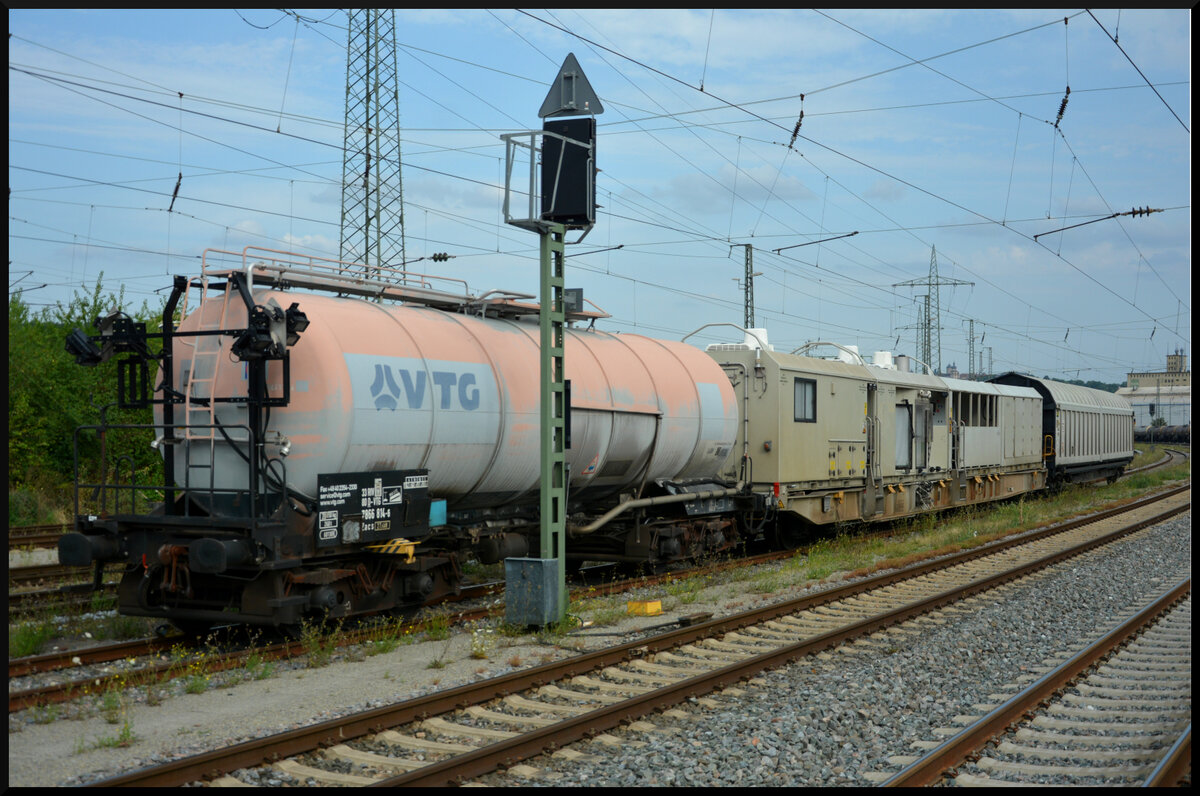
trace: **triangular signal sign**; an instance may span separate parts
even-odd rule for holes
[[[539,118],[561,116],[596,115],[603,113],[603,107],[583,72],[573,53],[569,53],[551,86],[550,90],[539,111]]]

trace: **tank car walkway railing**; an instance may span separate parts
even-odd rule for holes
[[[234,270],[244,273],[250,286],[263,285],[278,289],[296,288],[416,304],[449,311],[482,312],[501,317],[520,317],[538,314],[539,308],[532,294],[492,289],[478,295],[472,294],[466,280],[416,272],[387,266],[371,267],[362,264],[248,246],[240,253],[214,249],[205,250],[202,268],[206,277],[226,276]],[[580,308],[566,311],[566,318],[571,321],[593,321],[611,316],[602,310],[591,311]],[[462,288],[452,290],[435,288],[435,282],[454,283]],[[235,258],[241,265],[233,269],[221,257]]]

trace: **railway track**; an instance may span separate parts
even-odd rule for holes
[[[202,646],[205,640],[192,636],[174,634],[166,637],[139,639],[10,660],[9,679],[35,674],[146,657],[155,657],[134,669],[138,680],[160,682],[180,675],[182,670],[178,662],[157,660],[158,656],[181,647]],[[66,701],[82,693],[105,690],[115,684],[129,679],[130,671],[121,671],[70,678],[56,682],[10,692],[10,713],[32,707]],[[229,650],[206,656],[215,672],[242,666],[247,657],[254,654],[268,661],[292,658],[304,652],[301,642],[291,640]],[[591,596],[620,593],[638,587],[650,586],[679,575],[670,572],[616,581],[594,583],[585,587]],[[708,565],[692,572],[714,572],[733,567],[750,566],[794,555],[790,552],[774,552]],[[465,587],[456,599],[460,601],[479,600],[503,591],[503,583],[487,583]],[[336,635],[335,642],[340,646],[349,646],[371,639],[374,632],[371,623]],[[488,607],[463,608],[451,616],[451,623],[459,625],[484,619],[498,609]],[[607,573],[610,567],[604,566],[583,569],[580,575]],[[406,628],[413,634],[425,629],[425,622],[414,621]]]
[[[918,741],[918,745],[932,748],[917,759],[892,758],[906,767],[881,783],[889,787],[909,787],[948,782],[961,786],[1043,785],[1112,786],[1171,786],[1177,784],[1190,768],[1191,626],[1191,575],[1177,582],[1141,610],[1075,654],[1031,679],[1030,683],[1012,685],[1018,693],[993,695],[1000,704],[979,706],[990,710],[983,716],[958,718],[969,726],[946,730],[951,736],[942,742]]]
[[[47,524],[43,525],[19,526],[9,527],[9,551],[26,548],[55,548],[60,535],[73,529],[70,524]],[[1166,455],[1158,461],[1127,471],[1126,475],[1163,468],[1186,461],[1190,457],[1190,453],[1181,449],[1163,448]]]
[[[8,575],[10,588],[16,588],[27,589],[49,583],[91,581],[93,570],[89,567],[71,567],[55,564],[41,564],[28,566],[10,567]],[[109,572],[116,572],[111,567]]]
[[[1159,460],[1146,465],[1125,471],[1125,477],[1137,473],[1143,473],[1161,469],[1185,462],[1190,458],[1190,452],[1179,449],[1164,449],[1165,456]]]
[[[173,635],[168,638],[147,638],[62,651],[12,660],[9,666],[9,679],[35,674],[149,657],[148,661],[136,662],[131,668],[123,665],[119,670],[73,677],[65,673],[61,679],[26,688],[22,686],[10,692],[10,713],[32,707],[67,701],[82,693],[107,689],[128,679],[133,673],[139,681],[162,682],[179,675],[182,670],[179,665],[159,658],[165,652],[176,652],[204,646],[205,639],[183,635]],[[638,587],[649,587],[676,578],[715,573],[724,570],[751,566],[804,554],[800,551],[776,551],[708,564],[682,572],[677,571],[644,575],[618,581],[606,580],[611,574],[609,565],[585,568],[579,573],[583,585],[572,597],[582,597],[585,589],[589,597],[623,593]],[[257,654],[270,661],[292,658],[301,652],[293,639],[271,644],[255,645],[253,650],[242,644],[224,644],[225,650],[205,654],[219,672],[239,667],[250,654]],[[456,600],[467,602],[503,592],[503,583],[488,583],[465,587]],[[460,625],[486,618],[492,611],[482,608],[465,608],[450,616],[451,624]],[[333,641],[339,647],[357,644],[370,637],[370,625],[365,629],[335,634]],[[73,586],[48,592],[54,599],[86,601],[85,586]],[[423,629],[423,623],[413,623],[408,629],[415,634]]]
[[[602,743],[627,743],[607,736],[618,725],[719,689],[727,689],[760,671],[897,624],[1052,565],[1188,509],[1188,496],[1176,494],[1161,505],[1141,503],[1135,508],[984,546],[966,553],[732,616],[709,620],[652,637],[300,729],[94,783],[98,785],[178,785],[203,779],[220,779],[239,769],[267,764],[285,777],[331,784],[453,785],[549,750],[589,737]]]
[[[68,524],[49,524],[41,525],[10,527],[8,535],[10,551],[27,548],[52,548],[56,546],[59,538],[62,534],[70,530],[72,526]]]
[[[64,670],[124,660],[146,658],[134,667],[97,675],[71,677],[34,687],[9,692],[9,712],[72,700],[81,694],[103,692],[117,684],[135,679],[141,682],[161,682],[186,675],[186,665],[181,665],[181,659],[163,659],[164,653],[204,645],[204,640],[182,635],[172,635],[162,638],[140,639],[78,650],[71,650],[9,661],[10,679],[31,674]],[[284,660],[304,654],[308,649],[302,640],[288,640],[262,645],[228,642],[222,646],[235,647],[206,655],[206,665],[212,673],[242,667],[250,656],[255,655],[266,661]],[[339,635],[337,641],[342,646],[360,643],[371,639],[376,631],[370,626],[362,626]],[[472,621],[486,616],[488,609],[480,608],[458,612],[458,622]],[[489,593],[492,585],[484,585],[475,590],[477,597]],[[409,629],[415,633],[424,629],[424,622],[413,622]]]
[[[99,602],[103,603],[103,597],[107,593],[109,611],[115,604],[115,582],[106,584],[108,588],[96,593],[91,583],[66,584],[55,588],[12,592],[8,596],[9,619],[28,616],[50,610],[77,612],[91,610],[98,603],[97,596],[102,597]]]
[[[193,637],[176,636],[165,648],[160,638],[150,638],[10,660],[10,680],[29,674],[127,659],[144,655],[154,655],[179,644],[190,645],[196,643]],[[716,572],[733,567],[742,567],[802,554],[803,550],[766,553],[739,559],[707,564],[691,570],[645,575],[621,581],[600,580],[611,576],[606,566],[583,569],[581,581],[590,588],[590,596],[619,593],[638,586],[650,586],[668,579]],[[28,613],[52,602],[64,607],[77,606],[84,609],[93,601],[90,582],[86,584],[68,584],[52,589],[9,593],[10,614]],[[10,697],[10,712],[36,705],[62,701],[82,691],[78,683],[68,679],[58,683],[14,691]],[[32,583],[70,571],[84,572],[90,576],[91,570],[45,565],[10,570],[10,579],[14,582]],[[463,601],[503,591],[503,583],[465,587],[458,599]],[[260,650],[271,659],[287,658],[295,654],[291,645],[279,643]],[[144,675],[156,680],[168,679],[172,674],[169,666],[152,662]],[[486,617],[486,612],[479,610],[464,610],[455,615],[454,624],[474,621]],[[90,677],[79,679],[92,683],[99,678],[102,688],[120,679],[120,673],[105,673],[98,678]],[[360,642],[359,634],[350,633],[340,637],[339,646]],[[244,651],[222,653],[221,657],[230,657],[230,666],[237,666],[239,657],[246,657]],[[864,536],[889,535],[891,531],[885,530]],[[1167,451],[1185,457],[1183,451]],[[39,529],[59,526],[34,526]]]

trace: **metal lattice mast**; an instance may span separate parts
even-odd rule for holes
[[[931,296],[927,293],[924,297],[924,306],[923,319],[920,332],[921,336],[921,353],[922,361],[936,372],[937,368],[932,364],[931,331]]]
[[[975,362],[975,346],[974,331],[975,323],[974,319],[970,319],[969,323],[968,352],[968,377],[972,378],[977,374],[974,372]]]
[[[752,246],[747,244],[745,248],[745,287],[744,310],[744,323],[746,329],[753,328],[755,323],[754,317],[753,270],[753,250]]]
[[[932,316],[927,308],[927,321],[930,325],[930,353],[933,358],[926,360],[933,369],[934,373],[942,373],[940,330],[941,332],[940,295],[936,253],[935,245],[931,250],[931,258],[929,276]]]
[[[753,278],[763,273],[753,271],[753,246],[749,244],[732,244],[736,246],[743,246],[745,250],[745,270],[744,279],[734,279],[744,291],[744,311],[743,322],[746,329],[754,328],[755,322],[753,285]]]
[[[914,327],[915,333],[915,349],[917,353],[917,358],[924,363],[927,354],[924,343],[924,338],[926,327],[923,304],[917,303],[917,320]]]
[[[924,353],[928,357],[924,360],[932,369],[934,373],[942,372],[940,331],[941,327],[939,286],[944,285],[968,285],[973,286],[973,282],[939,277],[936,254],[936,247],[932,248],[929,276],[923,280],[913,280],[893,284],[893,287],[904,286],[928,286],[929,292],[926,296],[926,311],[922,323],[924,327],[923,342]]]
[[[382,266],[402,267],[405,256],[397,65],[395,35],[395,14],[394,10],[352,9],[348,11],[348,38],[340,249],[340,260],[365,264],[370,277]]]

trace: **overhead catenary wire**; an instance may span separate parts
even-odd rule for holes
[[[986,219],[1001,226],[1010,229],[1007,225],[997,222],[993,219],[989,219],[983,214],[964,206],[957,202],[946,197],[940,196],[917,185],[864,162],[863,161],[806,136],[798,136],[822,148],[830,151],[891,179],[895,180],[922,193],[945,202],[957,208]],[[1073,268],[1117,298],[1133,307],[1147,317],[1151,317],[1144,310],[1131,302],[1124,296],[1120,293],[1099,282],[1092,276],[1068,261],[1061,256],[1061,251],[1055,253],[1055,256],[1067,263]],[[635,59],[629,58],[620,53],[615,54],[627,59],[647,69],[684,85],[689,85],[684,81],[669,75],[653,67],[646,65]],[[739,104],[730,102],[728,104],[732,107],[740,109],[761,120],[766,121],[777,127],[782,127],[777,123],[765,118],[756,113],[747,110]],[[568,34],[588,42],[587,39],[558,25],[553,25]],[[1028,235],[1018,232],[1023,237],[1030,239]],[[548,24],[552,24],[542,20],[538,20]],[[721,100],[723,103],[728,101]]]
[[[712,36],[713,24],[715,20],[715,13],[716,9],[711,9],[709,27],[705,51],[704,62],[699,87],[702,92],[704,89],[704,81],[706,76]]]
[[[946,202],[958,208],[979,216],[983,218],[988,218],[982,214],[970,209],[965,207],[958,203],[951,200],[946,197],[939,196],[920,187],[908,181],[902,179],[890,174],[887,172],[876,168],[870,165],[865,163],[858,159],[840,152],[839,151],[805,136],[797,136],[803,138],[808,141],[831,151],[844,157],[846,157],[854,162],[864,166],[880,173],[905,185],[906,185],[933,197]],[[1055,256],[1067,263],[1073,268],[1080,273],[1103,288],[1108,292],[1115,296],[1136,309],[1141,312],[1148,317],[1150,316],[1147,313],[1135,304],[1131,302],[1121,294],[1104,285],[1096,280],[1092,276],[1068,261],[1061,256],[1061,249],[1057,252],[1055,252]],[[619,53],[614,53],[622,57],[632,61],[645,68],[649,69],[649,70],[680,83],[684,85],[690,85],[684,81],[680,79],[666,74],[658,70],[653,67],[648,66],[635,59],[628,59],[628,56],[624,56],[623,54]],[[568,34],[580,38],[581,40],[588,41],[585,37],[580,36],[573,32],[559,26],[555,24],[555,27],[559,27],[559,29]],[[773,124],[777,127],[781,127],[777,122],[772,122],[751,111],[744,111],[749,113],[759,119],[765,121],[767,121]],[[735,103],[727,103],[732,107],[738,108],[742,110],[746,110],[742,106]],[[994,223],[998,223],[1002,226],[1008,228],[1007,224],[1001,222],[997,222],[993,219],[987,219]],[[1064,24],[1068,23],[1069,17],[1064,18]],[[1029,236],[1022,233],[1018,233],[1024,237],[1028,238]],[[924,63],[919,62],[914,59],[909,59],[916,63]],[[821,14],[824,16],[828,16],[829,15]],[[604,45],[596,45],[602,47]],[[930,70],[935,72],[938,70]],[[1015,157],[1015,149],[1014,151],[1014,159]],[[832,20],[836,22],[838,20]],[[550,22],[545,24],[551,24]],[[1043,25],[1038,27],[1044,27]],[[814,92],[808,92],[811,93],[816,93]],[[833,19],[829,17],[831,20]],[[726,100],[722,100],[723,102]],[[541,21],[545,20],[538,20]],[[979,93],[983,92],[976,92]],[[798,133],[798,127],[797,130]]]
[[[236,124],[245,124],[237,120],[223,119],[227,121],[232,121]],[[307,140],[312,140],[314,139],[301,138]],[[315,143],[323,143],[321,142],[312,142]],[[123,96],[129,96],[127,95],[120,95]],[[138,98],[136,97],[129,97],[132,98]],[[213,117],[216,118],[216,116]]]
[[[445,175],[455,179],[462,175],[456,175],[452,173]],[[1007,219],[1007,213],[1006,216],[1005,221],[1012,223],[1012,219]],[[727,239],[731,236],[729,234],[728,231],[724,237]],[[896,227],[897,229],[901,228],[902,225],[897,224]],[[790,129],[791,125],[791,121],[788,122],[788,126]],[[1059,333],[1060,338],[1062,336],[1061,329]],[[690,230],[691,226],[692,225],[686,225]],[[989,222],[978,222],[980,223],[984,223],[985,224]],[[769,180],[768,182],[764,183],[765,184],[769,184]],[[885,225],[876,225],[879,226],[887,226]],[[651,224],[657,223],[655,222],[651,222]],[[796,117],[792,117],[794,121],[794,119]],[[726,184],[728,184],[728,181],[726,181]],[[738,201],[735,198],[734,201]],[[864,232],[866,231],[868,230],[864,230]],[[737,173],[736,171],[735,174]],[[489,182],[491,181],[486,181]]]
[[[1137,65],[1119,44],[1114,36],[1109,33],[1089,9],[1087,12],[1097,24],[1113,42],[1147,84],[1168,110],[1181,125],[1190,135],[1190,130],[1180,117],[1175,112],[1158,91],[1152,82],[1148,79]]]
[[[207,115],[211,115],[209,114],[204,114]],[[452,175],[451,174],[451,176],[452,176]]]

